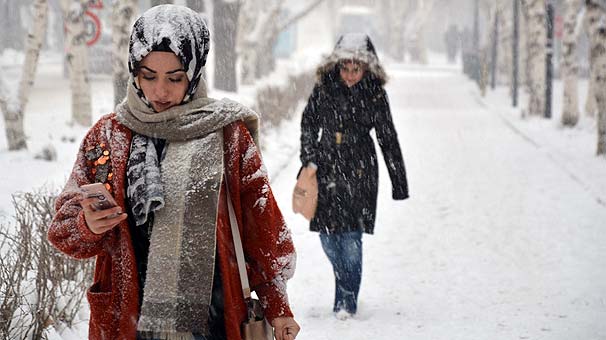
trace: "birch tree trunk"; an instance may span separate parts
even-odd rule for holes
[[[136,0],[114,0],[112,11],[112,57],[113,77],[114,99],[114,105],[116,105],[124,99],[126,95],[126,90],[129,74],[127,63],[128,51],[131,26],[138,4]]]
[[[577,19],[582,4],[580,0],[566,0],[564,4],[564,15],[562,45],[562,56],[561,71],[563,82],[563,104],[561,116],[561,124],[564,126],[575,126],[579,120],[578,99],[577,59],[576,48],[578,35],[576,33]]]
[[[90,126],[92,123],[92,114],[91,91],[88,73],[88,54],[86,42],[86,35],[84,23],[84,17],[88,4],[88,0],[62,0],[62,6],[66,23],[66,35],[65,39],[66,47],[66,56],[72,96],[72,121],[83,126]]]
[[[0,79],[0,108],[3,114],[8,145],[8,149],[12,151],[19,150],[27,148],[26,138],[24,130],[24,116],[29,94],[34,81],[40,52],[46,32],[48,13],[48,5],[46,0],[36,0],[33,4],[33,24],[27,37],[26,46],[26,52],[21,74],[21,78],[15,99],[10,93],[8,86],[4,79]]]
[[[599,6],[590,3],[586,5],[586,10],[584,24],[591,50],[594,45],[598,44],[597,40],[598,38],[597,29],[598,31],[600,17],[601,15]],[[598,111],[596,100],[596,87],[595,78],[592,76],[595,72],[594,67],[596,62],[594,53],[589,53],[589,72],[590,74],[588,90],[585,106],[585,114],[591,117],[594,117]]]
[[[529,78],[529,100],[527,108],[528,115],[542,116],[545,111],[545,89],[546,55],[546,12],[544,0],[522,0],[523,9],[526,11],[528,19],[527,26],[527,38],[529,70],[528,74]]]
[[[590,20],[590,39],[591,43],[590,54],[593,61],[591,72],[591,80],[594,86],[594,91],[597,114],[597,146],[596,155],[606,155],[606,8],[602,7],[595,0],[587,1],[587,14],[592,13]]]

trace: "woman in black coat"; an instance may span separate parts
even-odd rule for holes
[[[373,44],[366,34],[347,34],[340,37],[332,54],[327,57],[317,71],[318,78],[303,114],[301,125],[301,160],[303,165],[316,170],[318,185],[318,208],[310,223],[310,230],[319,232],[323,248],[333,267],[336,281],[335,303],[333,309],[339,319],[346,319],[355,314],[357,309],[357,298],[361,281],[362,253],[362,232],[373,234],[374,228],[378,187],[378,171],[377,156],[370,131],[374,129],[391,178],[393,199],[400,200],[408,198],[408,188],[404,163],[390,111],[387,95],[383,87],[386,81],[386,75],[378,60]]]

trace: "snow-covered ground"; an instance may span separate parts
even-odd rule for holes
[[[501,339],[606,340],[606,274],[604,260],[606,253],[606,159],[595,157],[595,121],[584,116],[576,129],[561,129],[558,124],[560,89],[556,82],[555,119],[521,118],[519,109],[511,109],[506,89],[500,88],[482,98],[476,86],[465,78],[456,67],[441,64],[427,66],[388,64],[387,71],[391,78],[387,88],[407,167],[411,198],[405,201],[392,201],[389,177],[382,163],[380,167],[380,185],[376,234],[364,237],[364,269],[359,312],[353,320],[341,321],[332,316],[333,286],[332,270],[322,251],[317,234],[309,233],[306,220],[290,211],[290,197],[298,167],[298,118],[271,132],[265,140],[264,158],[272,178],[272,187],[293,234],[298,253],[298,270],[289,285],[290,302],[303,329],[297,339],[395,339],[444,340]],[[49,61],[41,65],[27,111],[26,121],[30,152],[7,153],[3,125],[0,121],[0,216],[11,217],[10,193],[29,190],[43,185],[60,187],[70,170],[84,128],[69,126],[69,88],[59,64]],[[110,78],[94,77],[94,117],[110,112],[112,106]],[[54,144],[58,153],[58,162],[33,161],[33,155],[48,142]],[[87,328],[83,322],[76,330],[51,333],[51,338],[68,340],[85,338]],[[236,98],[250,101],[245,88]]]

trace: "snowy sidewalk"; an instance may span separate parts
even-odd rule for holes
[[[293,232],[298,254],[298,265],[295,277],[289,285],[289,294],[302,329],[299,339],[417,339],[421,340],[524,339],[606,339],[606,271],[602,263],[606,253],[605,223],[606,209],[598,200],[604,192],[588,190],[604,184],[601,178],[575,180],[571,170],[554,165],[560,157],[536,146],[516,130],[517,121],[491,109],[477,94],[477,89],[455,68],[392,65],[387,70],[392,79],[387,88],[407,167],[412,199],[402,202],[391,201],[390,182],[384,164],[380,164],[380,186],[376,235],[364,237],[364,269],[359,313],[354,320],[338,321],[331,313],[334,285],[330,266],[322,251],[317,235],[308,232],[306,220],[291,213],[290,196],[299,164],[296,157],[272,185],[281,207]],[[589,151],[578,156],[592,172],[605,164],[599,160],[594,163]],[[535,122],[523,122],[530,134]]]

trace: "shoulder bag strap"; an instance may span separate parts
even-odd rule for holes
[[[227,181],[225,179],[225,185],[229,215],[230,224],[234,243],[240,278],[244,299],[247,300],[251,298],[251,292],[250,288],[246,269],[244,256],[243,249],[236,217],[231,198]]]

